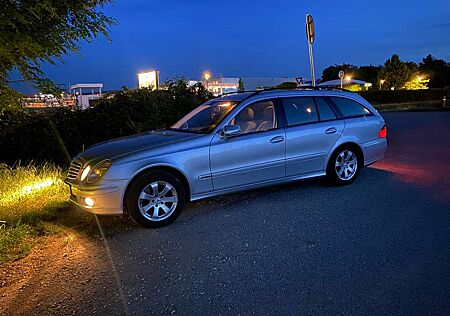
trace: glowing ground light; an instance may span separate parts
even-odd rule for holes
[[[95,203],[94,199],[89,197],[87,197],[86,196],[85,201],[86,206],[91,207],[93,207]]]
[[[34,191],[38,191],[50,186],[58,182],[52,179],[48,179],[40,182],[36,182],[30,185],[26,186],[21,189],[21,193],[24,194],[30,194],[34,192]]]

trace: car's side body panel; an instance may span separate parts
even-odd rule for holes
[[[216,134],[211,143],[210,150],[210,160],[213,183],[214,190],[221,190],[240,186],[283,178],[285,177],[285,136],[282,128],[272,130],[246,134],[230,138],[221,137],[219,132]]]
[[[131,137],[132,147],[125,138],[116,143],[121,146],[120,155],[111,158],[115,143],[106,143],[103,148],[108,148],[109,152],[102,152],[102,147],[96,147],[80,154],[86,164],[91,164],[106,157],[112,160],[111,166],[97,185],[87,185],[78,180],[65,180],[71,185],[73,192],[72,201],[87,211],[100,214],[119,214],[123,212],[125,193],[130,182],[140,173],[151,168],[172,168],[184,176],[189,185],[190,200],[197,200],[202,198],[312,177],[323,176],[329,159],[334,150],[343,144],[354,143],[360,147],[364,156],[364,165],[375,162],[383,158],[387,145],[386,139],[378,136],[379,130],[384,126],[384,121],[377,111],[366,101],[356,94],[343,92],[315,90],[309,91],[279,91],[265,92],[255,95],[250,94],[225,116],[210,134],[191,134],[183,136],[181,132],[171,132],[155,135],[146,134],[144,138],[136,139]],[[246,106],[256,101],[298,96],[337,96],[352,99],[364,105],[374,115],[345,119],[341,117],[335,120],[287,127],[280,123],[277,129],[246,134],[230,138],[223,138],[220,131]],[[99,203],[93,208],[86,207],[82,202],[83,197],[95,197]],[[332,133],[326,133],[330,128],[337,129]],[[126,149],[127,144],[131,150]]]
[[[324,171],[324,164],[331,149],[344,130],[345,124],[343,120],[334,120],[334,121],[314,123],[290,127],[286,127],[286,177]],[[327,135],[326,131],[331,128],[335,128],[336,132]]]

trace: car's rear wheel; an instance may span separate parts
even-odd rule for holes
[[[327,169],[327,175],[333,184],[340,185],[344,185],[349,184],[355,181],[359,173],[360,169],[360,156],[354,148],[350,147],[342,147],[334,152],[330,158]]]
[[[132,218],[139,224],[146,227],[153,228],[161,227],[172,223],[180,214],[185,204],[185,191],[183,185],[177,177],[170,173],[165,171],[150,171],[141,175],[131,183],[126,196],[126,207]]]

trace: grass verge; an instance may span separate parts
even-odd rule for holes
[[[13,168],[0,164],[0,264],[20,259],[28,254],[40,237],[52,235],[59,235],[70,241],[74,235],[81,234],[93,237],[100,236],[97,224],[94,215],[88,214],[78,210],[67,201],[69,194],[68,186],[63,182],[65,173],[61,168],[48,164],[38,167],[32,165],[24,166],[19,165]],[[128,226],[129,222],[122,218],[114,217],[105,217],[100,219],[103,229],[109,235],[113,234],[116,230]]]

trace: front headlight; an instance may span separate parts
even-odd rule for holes
[[[81,177],[81,181],[85,181],[86,183],[91,184],[95,182],[103,176],[109,168],[111,164],[111,160],[103,160],[95,165],[94,167],[90,168],[90,166],[88,166],[84,169]]]

